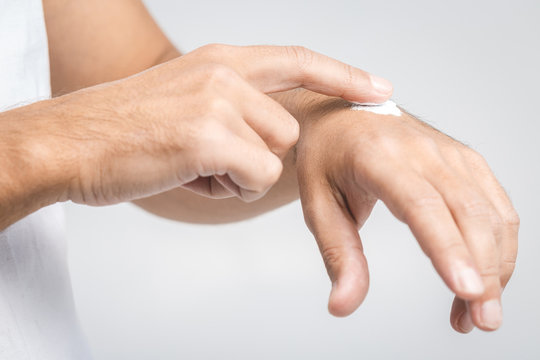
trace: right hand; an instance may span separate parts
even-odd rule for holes
[[[76,202],[97,205],[104,205],[141,198],[181,186],[206,196],[217,198],[234,195],[246,201],[258,200],[279,179],[282,169],[281,160],[299,137],[299,126],[294,117],[266,94],[301,87],[327,95],[338,96],[350,101],[379,103],[388,99],[393,91],[390,83],[345,64],[301,47],[207,45],[183,56],[126,79],[93,87],[55,99],[71,104],[76,114],[69,116],[56,132],[66,141],[74,163],[78,164],[76,174],[72,176],[66,197]]]

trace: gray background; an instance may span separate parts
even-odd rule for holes
[[[476,330],[466,337],[453,332],[447,322],[452,298],[404,225],[396,221],[380,203],[361,232],[370,264],[372,284],[367,300],[353,316],[343,319],[332,318],[325,309],[330,285],[314,241],[304,225],[298,202],[255,220],[223,226],[195,226],[158,219],[128,204],[99,209],[67,204],[71,248],[70,261],[76,299],[82,323],[98,360],[127,359],[437,359],[540,359],[539,235],[534,227],[539,213],[539,123],[540,1],[318,1],[296,0],[250,1],[181,1],[153,0],[146,3],[171,39],[185,52],[209,42],[240,44],[301,44],[393,80],[396,101],[449,134],[472,145],[484,155],[511,196],[522,220],[518,266],[503,298],[505,315],[503,329],[489,334]]]

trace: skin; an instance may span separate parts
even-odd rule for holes
[[[56,98],[0,114],[1,165],[4,170],[0,178],[0,229],[52,202],[71,200],[96,206],[131,200],[149,211],[171,219],[201,223],[217,223],[235,221],[261,214],[301,197],[306,222],[316,238],[333,284],[329,304],[330,313],[344,317],[360,305],[368,288],[368,272],[358,232],[377,199],[381,199],[399,220],[406,222],[439,273],[456,296],[451,315],[452,326],[459,332],[469,332],[473,326],[492,331],[501,325],[500,294],[511,275],[515,261],[519,220],[512,205],[480,155],[408,115],[396,117],[349,111],[342,99],[378,103],[390,97],[391,87],[366,73],[300,47],[253,47],[207,46],[182,56],[166,38],[138,0],[100,0],[86,1],[44,0],[49,40],[52,88]],[[310,90],[290,90],[301,86]]]
[[[3,144],[9,156],[4,159],[4,181],[0,229],[45,205],[64,200],[93,205],[104,205],[143,198],[182,186],[198,194],[216,198],[235,196],[244,201],[252,201],[261,197],[279,180],[282,170],[282,160],[298,138],[299,127],[297,121],[278,103],[265,94],[300,87],[357,101],[383,101],[391,94],[391,86],[380,87],[384,82],[360,70],[301,47],[208,45],[129,77],[85,88],[53,99],[3,113],[0,117]],[[55,42],[57,33],[51,32],[52,76],[54,89],[72,90],[57,78],[55,43],[65,47],[65,41]],[[86,44],[88,39],[77,39],[77,44]],[[70,32],[62,29],[60,37]],[[114,33],[114,29],[107,29],[106,34]],[[62,74],[60,79],[73,77]],[[111,11],[121,3],[116,1]],[[22,170],[19,164],[28,164]]]
[[[333,285],[329,303],[330,312],[338,316],[348,315],[357,308],[365,297],[369,283],[367,266],[358,232],[378,199],[384,202],[396,218],[407,224],[445,283],[456,295],[451,314],[451,323],[455,330],[464,333],[471,331],[474,326],[487,331],[498,329],[502,320],[500,297],[515,267],[519,219],[509,199],[484,160],[478,153],[406,113],[399,117],[352,111],[342,100],[323,98],[313,94],[300,115],[317,121],[302,121],[301,135],[297,148],[298,175],[302,205],[307,225],[316,237]]]

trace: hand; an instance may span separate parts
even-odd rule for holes
[[[351,111],[339,98],[317,102],[306,111],[297,148],[298,177],[301,199],[306,223],[316,238],[333,285],[329,301],[329,311],[336,316],[346,316],[358,307],[366,295],[368,286],[368,271],[358,231],[369,215],[377,199],[381,199],[396,217],[407,224],[445,283],[456,295],[451,314],[451,325],[458,331],[465,333],[473,329],[473,324],[483,330],[494,330],[500,326],[502,318],[500,296],[513,271],[516,257],[519,219],[508,198],[482,157],[476,152],[405,113],[401,116],[379,115],[363,111]]]
[[[253,46],[243,47],[220,45],[207,45],[186,55],[127,79],[91,88],[59,98],[56,102],[68,106],[70,113],[58,128],[48,128],[56,141],[68,144],[65,152],[71,154],[72,163],[78,164],[78,170],[71,180],[67,197],[73,201],[90,204],[108,204],[147,196],[181,186],[207,196],[218,198],[233,194],[246,201],[260,198],[278,179],[282,170],[281,159],[298,139],[298,123],[284,108],[265,94],[299,87],[356,101],[382,102],[390,96],[392,89],[389,83],[350,66],[300,47]]]

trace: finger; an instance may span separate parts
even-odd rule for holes
[[[225,187],[213,176],[207,177],[200,177],[190,182],[183,184],[182,187],[203,196],[215,199],[221,199],[233,197],[237,194],[231,192]]]
[[[506,286],[511,277],[515,267],[518,248],[519,217],[512,204],[508,196],[491,171],[483,158],[479,159],[480,164],[471,172],[494,207],[502,223],[500,234],[500,280],[502,288]]]
[[[204,170],[211,175],[227,175],[240,189],[240,198],[245,201],[253,201],[263,196],[275,182],[279,179],[282,169],[282,164],[280,159],[274,154],[268,150],[241,137],[235,133],[230,133],[229,136],[223,136],[216,139],[211,146],[204,148],[200,155],[203,163],[208,163],[212,164],[211,168]]]
[[[329,312],[336,316],[346,316],[352,313],[362,302],[367,294],[369,283],[369,277],[367,264],[358,232],[355,222],[345,208],[339,204],[329,188],[325,186],[313,184],[313,186],[305,186],[300,188],[302,205],[306,223],[316,239],[332,284],[332,288],[328,305]]]
[[[502,320],[502,312],[500,302],[500,288],[499,250],[495,236],[496,230],[492,221],[495,210],[479,188],[472,182],[467,182],[464,175],[460,176],[446,166],[442,166],[437,170],[435,175],[427,174],[428,179],[443,197],[454,218],[479,270],[485,290],[481,296],[471,299],[470,306],[471,314],[474,324],[484,330],[494,330],[498,328]]]
[[[230,193],[234,196],[241,198],[242,196],[241,188],[236,184],[234,182],[227,173],[224,175],[215,175],[214,177],[217,183],[224,189],[229,193]]]
[[[229,120],[224,123],[233,139],[236,139],[239,146],[245,148],[246,153],[240,153],[236,154],[237,158],[230,158],[231,166],[235,166],[251,160],[268,158],[269,155],[273,162],[276,156],[273,156],[268,144],[262,139],[260,134],[243,119],[239,110],[232,103],[225,102],[225,104],[220,106],[224,113],[232,114],[236,115],[225,117]],[[265,194],[277,179],[265,186],[263,190],[254,190],[250,188],[243,187],[242,183],[237,183],[245,177],[234,178],[237,174],[229,172],[224,174],[218,173],[214,174],[210,179],[210,189],[214,191],[220,191],[220,194],[226,195],[231,194],[245,201],[253,201],[258,199]],[[218,146],[214,146],[221,155],[230,154],[237,149],[229,147],[234,144],[227,139],[225,144]],[[274,154],[278,156],[285,157],[286,153],[292,144],[286,144],[282,141],[280,148],[274,141]],[[267,131],[273,127],[267,126],[265,130],[260,132],[269,140]],[[282,168],[280,162],[279,170],[278,179]],[[252,89],[248,89],[254,96],[253,92],[258,92]],[[273,168],[265,169],[267,174]],[[260,112],[265,117],[270,115]],[[259,93],[263,97],[267,97],[265,94]],[[254,173],[251,178],[257,177]],[[240,83],[248,84],[242,81]],[[266,176],[263,172],[261,175]],[[286,151],[283,147],[287,147]]]
[[[464,334],[468,333],[473,330],[474,326],[468,307],[465,301],[455,296],[452,307],[451,314],[451,319],[450,319],[452,327],[457,331]]]
[[[255,88],[230,67],[223,65],[214,65],[205,67],[203,71],[207,72],[208,82],[212,82],[213,97],[207,106],[209,111],[222,119],[228,119],[230,124],[232,118],[239,129],[245,132],[243,124],[248,124],[256,135],[261,138],[270,150],[280,157],[284,157],[290,148],[297,142],[299,134],[299,125],[296,119],[277,102],[269,96]]]
[[[252,84],[258,89],[266,93],[278,92],[301,87],[330,96],[338,96],[350,101],[363,102],[381,103],[389,99],[393,91],[392,86],[387,80],[374,76],[354,67],[300,46],[255,46],[237,47],[225,45],[210,45],[204,49],[210,57],[229,64],[243,75]]]
[[[390,177],[386,176],[378,195],[396,217],[409,225],[412,232],[418,241],[422,249],[431,260],[435,268],[450,289],[460,297],[466,299],[476,298],[483,293],[484,288],[473,259],[446,204],[440,194],[424,179],[408,170],[403,170],[398,177]]]
[[[244,120],[262,139],[271,151],[281,158],[283,158],[294,144],[298,141],[299,131],[299,125],[297,120],[277,102],[273,99],[255,88],[245,81],[240,81],[236,84],[238,86],[235,100]]]
[[[370,102],[381,103],[389,99],[393,91],[391,83],[384,79],[369,74],[359,69],[303,47],[297,46],[271,47],[267,46],[253,46],[246,49],[254,55],[255,59],[247,69],[248,77],[254,80],[255,85],[265,93],[283,91],[300,87],[326,95],[342,97],[346,100],[358,102]]]

